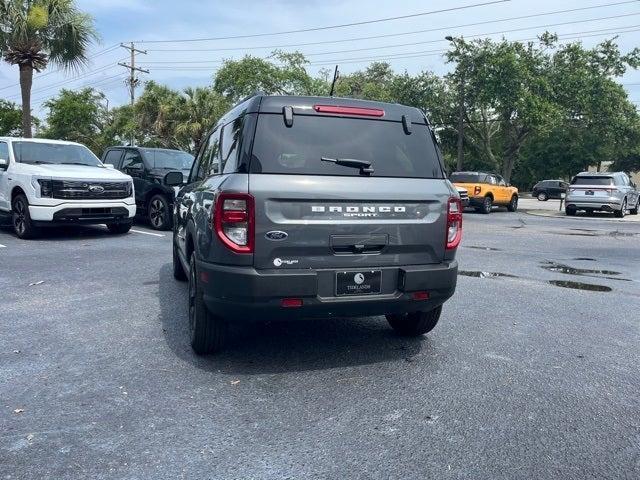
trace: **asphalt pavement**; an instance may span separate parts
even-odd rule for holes
[[[492,215],[464,214],[464,239],[458,255],[461,271],[457,292],[445,306],[439,325],[426,337],[408,340],[395,335],[382,317],[234,325],[229,347],[220,355],[197,358],[189,348],[186,327],[186,285],[172,279],[170,237],[138,225],[128,235],[112,236],[102,227],[56,230],[36,241],[19,241],[5,228],[0,235],[0,479],[310,479],[639,479],[640,471],[640,223],[610,223],[597,218],[549,218],[496,210]]]

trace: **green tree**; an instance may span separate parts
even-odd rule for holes
[[[22,128],[24,137],[32,137],[31,102],[31,89],[34,70],[39,72],[45,69],[49,63],[68,69],[77,68],[87,62],[87,50],[92,41],[97,39],[92,18],[78,10],[72,0],[0,0],[0,53],[5,61],[12,65],[18,65],[22,100]]]
[[[328,94],[328,90],[324,81],[320,79],[314,79],[307,73],[306,68],[307,61],[303,54],[297,52],[289,53],[274,51],[270,59],[264,59],[248,55],[240,60],[226,60],[223,65],[217,72],[214,79],[214,90],[227,98],[233,103],[260,90],[266,94],[293,95]]]
[[[110,122],[104,102],[105,98],[104,94],[91,88],[85,88],[78,91],[74,91],[63,89],[58,96],[45,102],[44,106],[49,110],[46,119],[46,127],[41,135],[48,138],[74,141],[85,144],[99,156],[105,146],[105,140],[103,133],[106,124]]]
[[[15,103],[0,99],[0,136],[21,136],[22,132],[21,119],[22,115],[21,110]]]

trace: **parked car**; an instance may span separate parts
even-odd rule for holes
[[[456,186],[456,189],[460,197],[463,209],[469,206],[469,197],[467,189],[462,187]]]
[[[173,252],[174,277],[189,280],[189,325],[192,347],[199,354],[215,351],[222,345],[226,322],[248,318],[362,316],[385,314],[391,327],[403,335],[421,335],[431,330],[439,320],[443,303],[454,293],[457,279],[456,251],[463,231],[460,199],[446,176],[433,133],[423,113],[415,108],[376,102],[322,97],[254,96],[235,107],[218,122],[204,141],[187,183],[176,200]]]
[[[191,154],[178,150],[138,147],[110,147],[102,154],[102,161],[127,174],[133,178],[135,188],[138,213],[146,216],[152,228],[158,230],[166,230],[171,228],[173,206],[177,187],[169,187],[162,182],[168,171],[181,171],[184,177],[188,176],[194,158]]]
[[[510,212],[516,212],[518,205],[518,189],[507,184],[503,178],[499,175],[485,172],[455,172],[450,175],[450,179],[456,187],[462,187],[468,190],[469,196],[469,206],[474,207],[477,212],[485,214],[491,213],[493,206],[505,206]]]
[[[637,187],[624,172],[601,173],[581,172],[572,179],[565,201],[565,211],[567,216],[574,216],[578,210],[583,210],[589,213],[596,211],[613,212],[617,218],[623,218],[628,211],[634,215],[638,214],[640,196]]]
[[[540,201],[546,201],[550,199],[558,199],[562,198],[562,194],[566,194],[569,184],[561,180],[544,180],[535,184],[532,190],[532,197],[536,198]]]
[[[86,147],[78,143],[52,140],[0,137],[0,213],[10,214],[14,232],[20,238],[32,238],[39,233],[39,227],[64,224],[105,224],[112,233],[126,233],[130,228],[136,211],[133,186],[131,177],[107,167]]]

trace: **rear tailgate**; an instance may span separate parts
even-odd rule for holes
[[[256,201],[256,223],[254,265],[257,269],[282,268],[353,268],[440,263],[444,256],[447,201],[451,193],[445,181],[424,179],[396,179],[365,177],[343,177],[323,176],[310,179],[305,176],[279,175],[250,175],[249,188]]]

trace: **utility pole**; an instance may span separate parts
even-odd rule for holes
[[[132,41],[130,45],[122,44],[120,46],[130,51],[130,64],[122,63],[117,64],[130,70],[130,75],[126,82],[128,84],[130,92],[130,103],[133,108],[135,101],[135,88],[139,85],[139,80],[136,76],[136,72],[147,73],[150,71],[135,66],[135,59],[136,53],[147,54],[147,52],[142,50],[136,49],[134,44]],[[135,137],[132,133],[131,145],[135,145]]]
[[[457,155],[456,170],[461,171],[463,167],[464,145],[464,119],[465,109],[464,105],[465,101],[464,97],[465,95],[465,66],[462,57],[458,64],[460,71],[460,75],[458,89],[458,107],[457,146]],[[460,49],[460,43],[464,43],[464,39],[457,39],[451,36],[446,36],[445,39],[453,44],[456,49]]]

